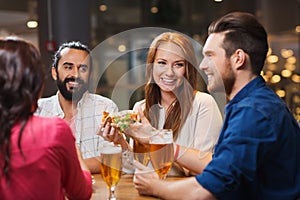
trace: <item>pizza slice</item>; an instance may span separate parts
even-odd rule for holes
[[[128,129],[130,124],[140,121],[139,120],[138,112],[137,111],[129,110],[125,110],[114,114],[110,114],[110,113],[104,111],[102,117],[103,126],[105,126],[107,122],[116,124],[118,128],[119,128],[121,132]]]

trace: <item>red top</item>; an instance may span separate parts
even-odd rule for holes
[[[65,199],[65,195],[70,199],[90,199],[92,191],[91,173],[87,171],[82,171],[78,160],[75,145],[75,139],[69,127],[63,119],[55,118],[45,118],[32,116],[28,122],[22,136],[21,146],[24,156],[21,153],[18,147],[18,138],[20,125],[14,126],[12,130],[11,142],[10,181],[6,180],[2,174],[3,160],[3,156],[0,155],[0,199],[35,199],[52,200]]]

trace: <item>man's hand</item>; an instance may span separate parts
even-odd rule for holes
[[[136,168],[134,177],[133,182],[135,184],[135,188],[138,190],[139,194],[144,195],[152,195],[154,194],[153,187],[159,179],[159,178],[155,171],[147,167],[135,160],[134,161],[133,163],[135,167]]]

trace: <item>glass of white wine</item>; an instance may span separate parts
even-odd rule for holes
[[[107,144],[103,146],[103,147],[100,154],[100,170],[102,177],[106,184],[109,190],[109,195],[108,200],[116,200],[115,191],[115,189],[120,179],[122,171],[122,150],[121,146],[112,144]]]
[[[155,171],[161,179],[165,179],[172,166],[172,165],[174,158],[173,137],[173,133],[171,129],[162,129],[158,130],[155,130],[151,132],[152,136],[151,136],[149,141],[150,147],[150,157],[152,165]]]

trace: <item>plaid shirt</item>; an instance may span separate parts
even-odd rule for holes
[[[100,155],[100,149],[106,141],[100,136],[96,135],[98,129],[101,122],[102,116],[103,111],[114,113],[118,111],[117,105],[110,99],[96,94],[92,94],[87,91],[77,105],[77,115],[73,119],[70,125],[76,139],[76,142],[80,147],[81,152],[84,159],[94,157]],[[46,117],[57,117],[64,118],[64,113],[60,105],[57,92],[57,94],[48,98],[43,98],[39,99],[38,104],[38,108],[35,115]]]

